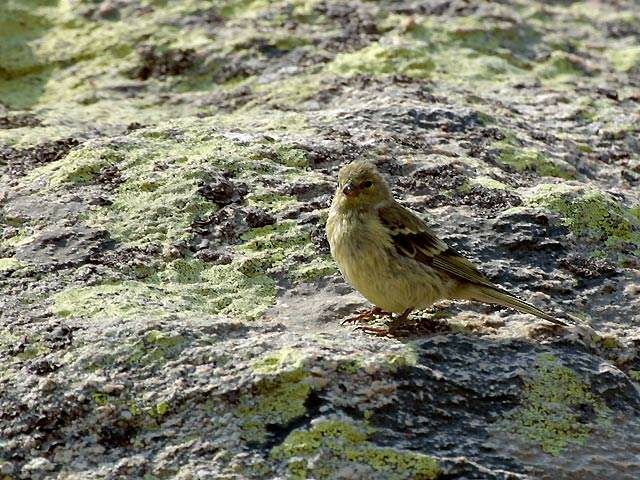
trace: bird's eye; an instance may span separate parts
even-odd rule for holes
[[[366,181],[362,183],[362,187],[367,188],[371,187],[374,184],[370,181]]]

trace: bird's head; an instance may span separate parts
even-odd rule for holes
[[[386,182],[379,172],[374,164],[366,161],[357,161],[346,165],[341,168],[338,175],[338,187],[335,198],[343,208],[353,208],[360,209],[375,205],[387,199],[391,198],[391,192]]]

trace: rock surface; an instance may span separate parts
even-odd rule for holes
[[[640,19],[637,1],[533,2],[275,0],[183,0],[4,0],[0,5],[0,479],[168,478],[467,479],[639,479],[640,475]],[[510,310],[449,301],[414,315],[403,336],[377,339],[340,322],[367,303],[344,283],[329,255],[323,226],[339,166],[360,157],[376,162],[390,181],[397,198],[424,216],[446,241],[469,255],[491,279],[547,310],[572,312],[583,324],[563,330]]]

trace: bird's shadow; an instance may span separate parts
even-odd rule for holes
[[[374,317],[371,321],[357,325],[354,330],[375,336],[392,338],[401,341],[411,341],[449,333],[461,333],[479,336],[496,333],[497,329],[506,326],[506,321],[501,318],[494,318],[483,315],[504,308],[491,305],[476,305],[474,310],[478,310],[478,318],[469,317],[462,322],[456,318],[468,311],[469,305],[462,305],[458,302],[441,302],[428,309],[416,312],[409,317],[406,321],[396,325],[391,318],[378,316]],[[542,340],[560,339],[566,331],[558,325],[537,321],[528,327],[527,337]]]

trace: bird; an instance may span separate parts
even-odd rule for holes
[[[326,233],[332,255],[346,281],[374,305],[372,309],[349,320],[366,321],[379,314],[396,315],[389,325],[389,331],[402,325],[413,310],[425,308],[440,300],[449,299],[476,301],[510,307],[520,312],[534,315],[561,327],[567,324],[533,305],[518,298],[488,279],[467,259],[438,237],[428,225],[413,212],[395,200],[387,182],[373,163],[365,160],[357,160],[342,167],[338,174],[338,185],[329,210],[326,225]],[[373,334],[381,330],[370,328]]]

